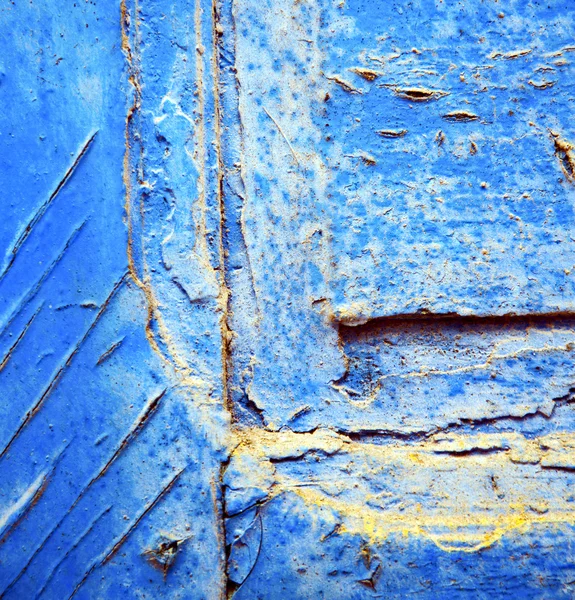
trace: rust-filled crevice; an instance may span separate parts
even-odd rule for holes
[[[338,75],[333,75],[331,76],[326,76],[326,80],[327,79],[334,82],[342,88],[345,92],[352,94],[357,94],[362,95],[363,91],[355,87],[349,82]]]
[[[227,275],[226,253],[227,254],[225,233],[227,229],[227,219],[225,203],[224,182],[224,162],[222,154],[222,137],[223,117],[221,107],[220,58],[221,49],[220,42],[223,29],[219,21],[219,13],[217,0],[213,0],[211,17],[212,21],[212,50],[214,93],[214,125],[216,137],[215,144],[217,155],[217,204],[219,211],[219,259],[220,295],[219,303],[222,309],[221,326],[222,354],[222,385],[223,403],[228,412],[233,415],[233,408],[229,391],[229,382],[232,365],[231,347],[232,335],[229,323],[230,299],[230,288]]]
[[[404,137],[407,133],[407,129],[403,129],[399,130],[380,130],[376,131],[377,134],[384,138],[395,138],[395,139]]]
[[[448,121],[457,122],[469,122],[476,121],[480,118],[475,114],[468,111],[464,111],[453,111],[449,113],[444,114],[442,118]]]
[[[502,315],[489,315],[485,316],[465,315],[454,313],[432,313],[427,310],[414,313],[377,317],[359,325],[349,325],[345,323],[339,323],[340,334],[344,340],[364,335],[368,333],[383,332],[386,327],[398,324],[409,324],[416,323],[422,328],[438,322],[452,323],[457,322],[462,324],[473,325],[480,327],[491,326],[504,327],[519,323],[528,324],[547,323],[551,320],[570,319],[575,325],[575,312],[571,311],[521,314],[510,313]]]
[[[398,97],[415,102],[425,102],[438,99],[448,95],[448,92],[436,89],[420,88],[406,88],[393,86],[393,91]]]
[[[378,78],[381,74],[381,73],[372,69],[361,67],[356,67],[349,70],[353,72],[361,77],[367,81],[371,82]]]
[[[570,143],[561,137],[558,133],[551,131],[551,136],[554,144],[555,154],[559,161],[562,170],[566,177],[571,183],[575,183],[575,159],[574,146]]]

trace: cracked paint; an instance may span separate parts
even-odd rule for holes
[[[299,2],[236,0],[111,0],[63,5],[51,0],[43,5],[11,3],[0,9],[5,55],[0,60],[0,134],[5,216],[0,222],[0,540],[0,596],[7,598],[406,598],[571,598],[575,579],[573,548],[575,450],[573,256],[574,139],[571,110],[574,12],[569,2],[444,2],[375,3],[362,0]]]

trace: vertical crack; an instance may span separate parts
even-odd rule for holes
[[[219,305],[222,312],[220,321],[221,333],[222,395],[223,406],[228,411],[233,421],[233,407],[230,391],[229,381],[232,370],[231,342],[232,336],[229,324],[229,313],[230,293],[228,284],[225,243],[225,233],[227,225],[223,187],[224,183],[224,169],[222,151],[221,131],[223,118],[220,100],[222,92],[220,80],[220,42],[222,29],[220,23],[220,12],[217,0],[212,0],[212,43],[214,115],[215,145],[217,160],[217,182],[216,189],[219,214],[219,277],[220,283],[219,290]],[[218,488],[216,492],[216,515],[219,535],[221,542],[220,556],[223,561],[222,570],[221,598],[224,600],[229,597],[228,591],[230,582],[228,568],[229,551],[226,544],[225,501],[225,489],[223,480],[230,458],[229,452],[220,465],[218,476]]]

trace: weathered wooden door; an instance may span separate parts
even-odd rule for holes
[[[496,0],[375,2],[371,0],[149,0],[43,1],[0,6],[0,159],[1,192],[0,249],[0,596],[8,598],[327,598],[572,598],[575,594],[574,506],[575,438],[575,147],[574,99],[575,5],[568,1]]]

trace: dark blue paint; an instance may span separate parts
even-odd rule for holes
[[[8,598],[52,598],[219,597],[222,573],[215,512],[218,504],[218,449],[199,405],[205,402],[189,382],[150,345],[158,325],[151,316],[150,297],[142,284],[143,268],[128,261],[127,205],[146,203],[146,195],[126,184],[138,168],[132,150],[155,129],[127,130],[133,90],[126,37],[133,36],[135,22],[141,20],[151,35],[170,35],[171,24],[159,18],[159,7],[149,7],[156,16],[153,23],[118,1],[8,4],[0,10],[3,45],[0,92],[3,109],[0,118],[3,212],[0,227],[0,388],[0,520],[0,596]],[[166,536],[177,543],[167,572],[149,557]],[[178,276],[180,288],[194,295],[193,284],[182,275],[177,254],[167,252],[166,261]],[[174,162],[165,188],[188,185],[189,175]],[[169,40],[152,49],[143,37],[142,47],[133,50],[132,60],[144,49],[168,60]],[[158,129],[158,152],[164,153],[174,134],[168,121]],[[149,60],[150,80],[146,79],[147,91],[155,101],[159,93],[155,61]],[[193,231],[189,215],[177,219],[175,230]],[[202,351],[220,357],[204,339],[195,341]],[[210,366],[203,369],[219,383],[218,370]],[[166,215],[151,213],[151,219],[164,220]],[[142,254],[135,247],[133,255],[140,261]],[[186,88],[192,98],[194,83]],[[183,312],[192,310],[187,299]]]

